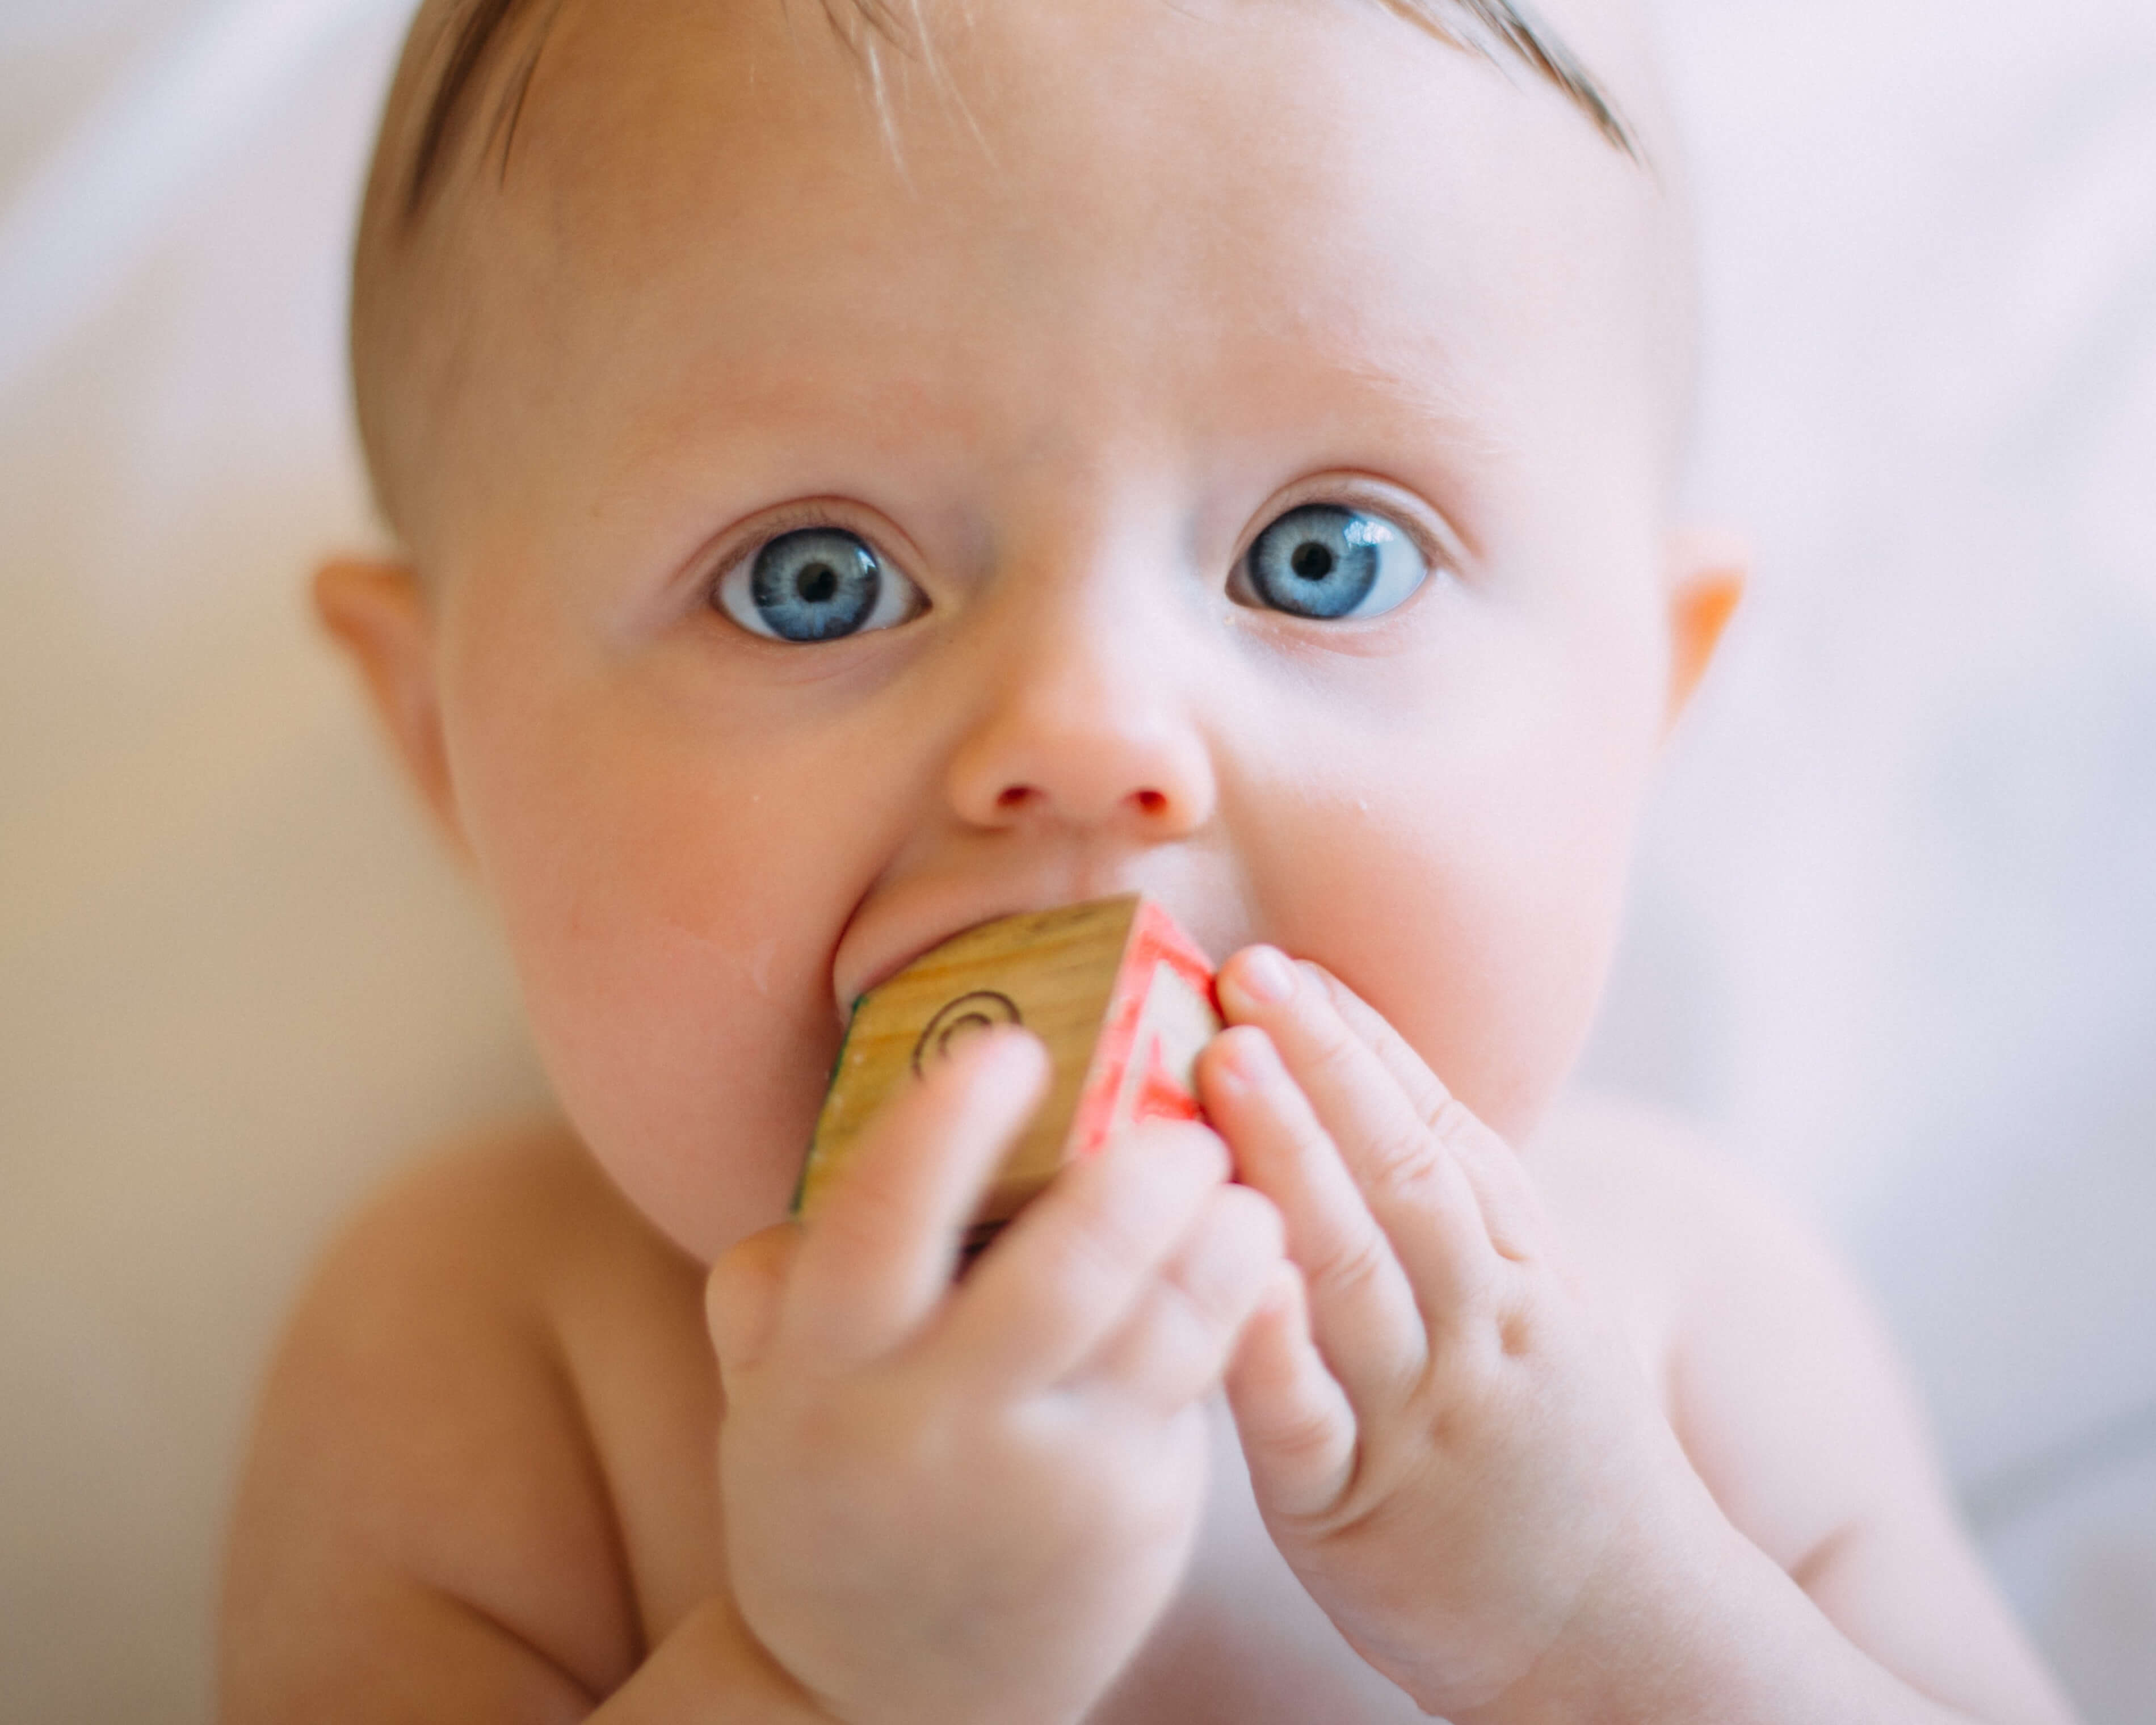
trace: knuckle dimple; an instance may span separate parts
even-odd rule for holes
[[[1344,1080],[1351,1074],[1358,1059],[1358,1047],[1351,1034],[1336,1018],[1312,1024],[1306,1033],[1306,1061],[1312,1075],[1329,1080]]]
[[[1374,1286],[1378,1280],[1387,1255],[1376,1236],[1369,1231],[1360,1230],[1336,1240],[1306,1270],[1309,1282],[1335,1297],[1355,1297]]]
[[[1365,1142],[1360,1158],[1366,1181],[1374,1190],[1397,1199],[1421,1200],[1430,1199],[1436,1174],[1437,1147],[1424,1133],[1403,1130],[1388,1132]]]
[[[1339,1420],[1333,1409],[1304,1400],[1271,1412],[1264,1418],[1259,1439],[1276,1461],[1309,1468],[1330,1460],[1340,1440]]]
[[[1448,1091],[1442,1091],[1424,1110],[1429,1132],[1436,1141],[1450,1144],[1476,1145],[1490,1136],[1488,1130],[1467,1106]]]

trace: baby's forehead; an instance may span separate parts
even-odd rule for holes
[[[1634,323],[1649,252],[1666,246],[1653,177],[1634,158],[1613,97],[1580,95],[1588,76],[1553,32],[1533,33],[1505,64],[1558,69],[1507,80],[1472,54],[1389,16],[1383,0],[1077,0],[983,13],[924,7],[920,35],[828,23],[826,12],[684,0],[572,0],[552,11],[487,0],[442,18],[434,44],[413,49],[438,74],[403,93],[413,179],[378,171],[362,254],[393,249],[398,223],[465,302],[488,294],[567,320],[603,305],[600,359],[617,368],[622,321],[680,319],[682,295],[660,311],[668,275],[729,253],[720,287],[776,368],[880,341],[961,369],[985,283],[1007,282],[992,317],[1021,333],[1028,315],[1073,358],[1080,382],[1088,346],[1122,345],[1134,280],[1156,280],[1183,327],[1167,332],[1168,360],[1237,341],[1247,362],[1255,321],[1291,341],[1331,308],[1368,322],[1357,293],[1390,282],[1405,337],[1455,334],[1465,322],[1533,323],[1549,290],[1591,275],[1599,320]],[[370,454],[390,465],[393,369],[368,371],[363,312],[354,334]],[[1510,270],[1514,285],[1480,292],[1471,318],[1450,317],[1441,282]],[[568,362],[585,328],[532,330],[550,367]],[[415,372],[430,334],[408,316],[423,296],[407,289],[405,333]],[[1600,29],[1584,37],[1599,54],[1620,39]],[[461,78],[465,112],[444,103]]]
[[[415,86],[401,137],[383,141],[402,157],[395,179],[408,214],[417,214],[459,144],[470,141],[475,108],[490,108],[475,126],[487,146],[511,153],[535,73],[572,0],[429,0],[420,11],[400,80]],[[1356,0],[1357,4],[1386,12],[1449,44],[1542,80],[1568,100],[1614,148],[1637,158],[1642,151],[1639,133],[1605,80],[1573,46],[1577,27],[1563,32],[1508,0]],[[791,8],[813,16],[855,59],[880,105],[889,95],[889,81],[924,69],[932,80],[948,23],[917,1],[903,16],[884,0],[819,0],[818,6]],[[611,32],[660,41],[682,21],[680,11],[632,0],[577,8],[578,25],[602,20]],[[1594,40],[1601,50],[1638,32],[1630,8],[1604,3],[1600,14]],[[1225,0],[1215,21],[1240,28],[1263,28],[1278,0]],[[693,9],[708,19],[717,7],[707,0]],[[973,14],[961,9],[956,21],[968,28]],[[1176,8],[1194,18],[1204,8],[1182,5]],[[1065,11],[1083,10],[1081,0],[1067,0]]]

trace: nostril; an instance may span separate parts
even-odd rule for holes
[[[1168,803],[1166,796],[1157,789],[1147,788],[1135,793],[1139,810],[1147,815],[1157,815],[1165,812]]]
[[[1005,788],[996,798],[998,809],[1008,810],[1017,809],[1025,805],[1032,795],[1030,787],[1014,785]]]

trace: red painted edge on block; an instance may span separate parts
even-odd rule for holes
[[[1111,992],[1106,1021],[1096,1044],[1072,1122],[1067,1153],[1071,1158],[1096,1155],[1107,1142],[1116,1100],[1130,1058],[1152,973],[1162,964],[1172,968],[1218,1011],[1214,973],[1204,952],[1160,906],[1146,898],[1138,906]],[[1203,1116],[1197,1098],[1160,1065],[1156,1048],[1152,1069],[1146,1073],[1135,1118],[1199,1119]]]

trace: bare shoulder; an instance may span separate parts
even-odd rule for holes
[[[1599,1099],[1570,1105],[1536,1142],[1532,1161],[1560,1225],[1614,1285],[1645,1291],[1662,1337],[1659,1361],[1671,1419],[1688,1453],[1731,1518],[1784,1568],[1795,1572],[1845,1522],[1866,1486],[1856,1475],[1886,1460],[1885,1440],[1929,1470],[1928,1445],[1894,1352],[1857,1281],[1792,1204],[1691,1129],[1650,1109]]]
[[[1790,1203],[1695,1134],[1650,1111],[1599,1102],[1573,1106],[1538,1137],[1527,1156],[1564,1240],[1577,1244],[1590,1280],[1645,1312],[1671,1421],[1690,1459],[1729,1520],[1792,1578],[1852,1641],[1924,1693],[1984,1718],[2059,1722],[2071,1716],[1988,1576],[1963,1525],[1917,1399],[1888,1331],[1859,1280]]]
[[[1812,1247],[1811,1237],[1784,1200],[1693,1127],[1663,1111],[1611,1096],[1569,1097],[1545,1122],[1526,1153],[1529,1164],[1562,1219],[1585,1228],[1612,1227],[1661,1259],[1676,1252],[1680,1274],[1697,1274],[1731,1245],[1740,1259],[1763,1240],[1801,1252]]]
[[[237,1509],[227,1577],[223,1643],[226,1717],[366,1717],[372,1708],[355,1691],[382,1689],[376,1710],[403,1716],[579,1717],[635,1668],[646,1645],[647,1587],[621,1507],[651,1492],[634,1433],[640,1402],[715,1416],[697,1369],[696,1271],[645,1225],[559,1128],[540,1126],[449,1149],[397,1181],[350,1223],[326,1255],[295,1313],[265,1386]]]

